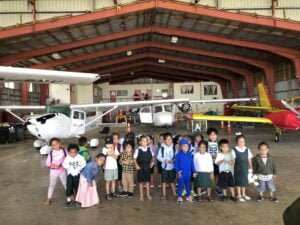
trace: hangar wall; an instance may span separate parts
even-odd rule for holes
[[[110,8],[114,6],[114,0],[40,0],[36,0],[36,21],[53,18],[71,16],[77,15],[106,8]],[[272,0],[245,0],[241,1],[231,0],[200,0],[198,5],[213,7],[222,10],[226,10],[236,12],[236,11],[267,16],[272,16]],[[0,27],[6,27],[29,23],[33,22],[33,17],[32,13],[33,7],[27,0],[0,0]],[[290,0],[278,0],[274,12],[275,17],[300,21],[300,1]],[[139,0],[118,0],[118,5],[130,4]],[[176,0],[179,2],[192,3],[196,2],[193,0]]]

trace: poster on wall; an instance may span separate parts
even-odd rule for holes
[[[116,91],[112,90],[110,92],[110,102],[116,102]]]
[[[204,95],[215,95],[219,94],[217,92],[217,85],[204,85]]]
[[[194,93],[194,89],[193,85],[181,85],[181,94],[193,94]]]

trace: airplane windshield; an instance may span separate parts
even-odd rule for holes
[[[165,111],[168,112],[172,112],[172,105],[164,105]]]
[[[162,112],[163,111],[162,106],[155,106],[155,111],[154,109],[155,113]]]
[[[293,104],[294,107],[300,107],[300,97],[298,97],[294,99]]]
[[[69,117],[70,117],[71,111],[70,107],[67,105],[48,105],[50,106],[46,106],[46,113],[61,113]]]

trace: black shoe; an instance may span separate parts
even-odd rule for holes
[[[222,196],[221,199],[222,202],[224,202],[228,201],[228,196]]]
[[[119,198],[120,196],[120,195],[115,193],[111,193],[111,197],[114,198]]]
[[[209,202],[213,202],[213,200],[209,195],[207,198],[208,203]]]
[[[65,208],[70,208],[72,205],[72,201],[67,201],[65,204]]]
[[[79,202],[77,202],[75,203],[76,207],[81,207],[81,203]]]
[[[122,197],[123,198],[128,196],[128,192],[124,192],[124,191],[120,193],[120,197]]]
[[[234,202],[237,202],[237,199],[235,197],[231,196],[230,195],[229,199]]]
[[[275,197],[270,197],[269,200],[273,202],[278,203],[280,201]]]
[[[263,196],[259,195],[256,200],[258,202],[262,202],[264,200]]]
[[[202,197],[200,196],[198,196],[197,201],[199,202],[203,202]]]
[[[129,192],[128,193],[128,198],[132,198],[133,197],[133,193]]]
[[[112,199],[111,194],[107,194],[106,197],[107,200],[111,201]]]

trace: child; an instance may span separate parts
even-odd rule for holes
[[[120,156],[123,151],[123,148],[121,143],[120,142],[120,137],[118,133],[114,133],[110,136],[112,136],[114,147],[118,150],[119,154],[119,156],[117,160],[118,166],[118,179],[117,184],[118,182],[118,189],[117,187],[118,192],[122,192],[122,166],[119,161],[120,160]]]
[[[218,166],[219,164],[219,167],[218,186],[223,190],[223,195],[221,198],[222,201],[232,200],[232,201],[236,202],[234,191],[234,187],[235,185],[233,175],[233,171],[234,159],[230,151],[229,150],[229,141],[226,139],[221,139],[219,143],[220,148],[221,152],[217,154],[216,161],[215,161]],[[231,195],[232,196],[228,197],[227,192],[227,188],[229,188]]]
[[[189,142],[186,138],[181,138],[178,144],[179,144],[180,150],[176,156],[175,159],[175,168],[178,178],[178,184],[177,193],[178,197],[177,201],[180,205],[183,202],[182,193],[184,187],[186,191],[186,200],[190,202],[193,202],[193,198],[191,195],[191,189],[190,185],[191,175],[197,175],[192,173],[195,173],[193,160],[191,155],[189,152]]]
[[[122,197],[126,197],[127,195],[130,199],[133,195],[134,185],[134,174],[135,170],[133,156],[133,147],[131,143],[129,142],[125,144],[125,150],[121,155],[119,161],[119,162],[122,166],[122,180],[123,190],[120,195]]]
[[[155,156],[157,151],[156,146],[154,144],[154,137],[151,135],[147,135],[148,145],[150,148],[153,155]],[[151,176],[150,187],[153,188],[155,187],[154,180],[154,175],[155,161],[156,163],[155,159],[156,159],[154,156],[154,165],[151,169]]]
[[[176,149],[174,145],[173,146],[173,141],[172,134],[167,132],[164,136],[164,144],[162,144],[157,156],[157,161],[161,162],[162,168],[162,174],[161,178],[162,186],[162,195],[161,199],[166,201],[166,187],[167,183],[169,183],[172,189],[173,193],[174,196],[178,196],[176,194],[175,186],[176,172],[174,168],[174,161],[176,154]]]
[[[205,152],[207,151],[208,143],[205,141],[201,141],[199,144],[199,152],[195,153],[193,161],[194,161],[194,166],[197,173],[197,177],[196,178],[195,183],[198,189],[198,201],[202,203],[201,190],[202,189],[206,189],[207,193],[207,199],[209,202],[213,202],[213,200],[211,197],[211,187],[212,183],[211,181],[213,178],[213,170],[214,170],[212,157],[209,153]]]
[[[104,168],[104,176],[106,183],[106,199],[111,201],[113,197],[118,197],[116,193],[115,194],[116,188],[116,180],[118,180],[118,170],[117,159],[119,155],[119,154],[118,150],[114,147],[113,141],[111,137],[106,137],[105,140],[105,146],[102,151],[102,152],[106,157],[107,155],[106,160]]]
[[[99,169],[103,166],[105,162],[105,158],[106,158],[104,154],[101,153],[96,156],[95,160],[92,161],[88,163],[81,173],[80,177],[80,181],[77,194],[76,197],[76,201],[80,203],[82,208],[89,207],[99,204],[100,202],[97,190],[97,186],[96,184],[98,180],[99,173]]]
[[[88,146],[88,139],[85,137],[80,137],[78,141],[79,147],[79,154],[83,156],[85,158],[86,162],[87,163],[91,161],[91,157],[90,153],[87,148]]]
[[[66,170],[68,175],[67,176],[67,187],[66,191],[67,201],[65,207],[70,207],[72,204],[72,200],[74,200],[76,196],[78,188],[80,175],[81,170],[86,166],[86,162],[84,158],[84,157],[79,154],[78,155],[79,149],[79,148],[77,144],[69,144],[68,147],[68,155],[65,159],[63,163],[63,166]]]
[[[140,144],[139,148],[135,150],[134,157],[135,166],[137,171],[137,178],[139,185],[140,197],[140,201],[144,201],[143,190],[143,186],[145,183],[147,197],[150,201],[152,198],[150,194],[150,187],[151,173],[151,169],[154,165],[154,155],[148,145],[148,141],[146,136],[142,135],[139,140],[139,144]]]
[[[50,181],[48,189],[48,197],[44,205],[47,206],[51,205],[52,201],[51,201],[55,187],[58,178],[60,179],[62,186],[63,184],[64,189],[66,189],[66,172],[64,168],[63,169],[62,164],[67,154],[65,150],[61,147],[61,141],[57,138],[52,138],[49,143],[52,149],[49,154],[46,161],[46,165],[50,168]]]
[[[199,131],[196,131],[191,138],[192,141],[191,142],[190,152],[193,157],[194,157],[194,156],[198,151],[199,147],[199,143],[203,140],[203,137]],[[193,197],[196,197],[197,195],[194,190],[195,190],[194,183],[195,179],[192,175],[191,180],[191,193]],[[202,189],[202,191],[205,191],[205,189]]]
[[[259,153],[253,158],[252,163],[253,161],[253,173],[257,175],[259,184],[257,187],[257,191],[259,192],[259,196],[257,198],[257,202],[260,202],[265,199],[263,197],[263,193],[268,190],[270,194],[270,198],[269,199],[274,202],[279,202],[277,198],[273,196],[276,189],[274,182],[276,178],[277,174],[277,164],[272,156],[268,154],[269,150],[269,146],[267,142],[262,142],[258,144]]]
[[[242,135],[238,135],[236,138],[237,147],[233,148],[232,154],[234,159],[235,159],[234,170],[234,176],[235,184],[237,191],[237,200],[241,202],[243,202],[251,200],[252,199],[248,196],[247,196],[245,191],[247,186],[248,186],[248,169],[252,170],[252,156],[253,158],[251,151],[245,145],[245,137]]]
[[[216,187],[215,192],[217,195],[222,196],[223,192],[222,191],[217,185],[218,176],[219,172],[219,167],[215,162],[216,157],[219,151],[218,140],[217,142],[218,134],[218,130],[214,128],[208,128],[207,130],[207,134],[209,138],[208,141],[208,153],[210,153],[212,157],[214,165],[214,183]]]
[[[159,136],[159,140],[157,144],[156,149],[159,150],[164,142],[164,135],[162,132]],[[159,176],[160,181],[161,181],[162,167],[161,163],[162,164],[158,159],[157,161],[157,172]],[[156,155],[155,156],[157,160],[158,152],[160,151],[156,151]],[[161,188],[162,187],[160,183],[158,186],[158,188]]]

